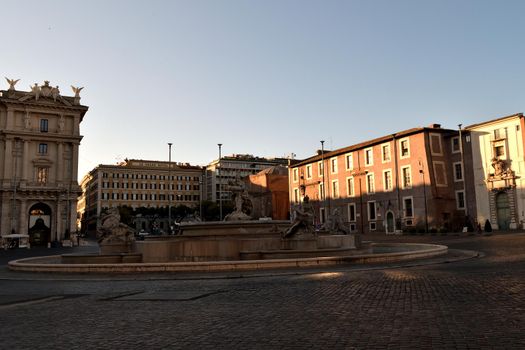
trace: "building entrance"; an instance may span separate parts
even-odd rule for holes
[[[508,230],[511,219],[510,205],[509,204],[508,194],[504,192],[496,194],[496,211],[498,228],[501,230]]]
[[[50,242],[51,230],[51,211],[50,207],[43,203],[37,203],[30,208],[29,213],[29,224],[28,222],[30,241],[31,245],[39,246],[46,245]]]

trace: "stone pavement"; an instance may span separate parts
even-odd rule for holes
[[[450,248],[482,251],[484,257],[443,264],[395,268],[379,267],[367,271],[350,266],[320,271],[290,271],[247,278],[205,278],[195,275],[173,275],[155,276],[133,275],[115,278],[107,276],[74,276],[67,280],[61,276],[45,275],[39,280],[32,280],[33,275],[15,274],[26,278],[17,280],[9,278],[14,274],[4,273],[0,283],[0,338],[4,349],[306,349],[406,349],[425,348],[448,349],[525,349],[525,233],[488,236],[394,236],[368,235],[364,238],[379,241],[432,242],[447,244]]]

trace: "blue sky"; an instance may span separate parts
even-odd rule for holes
[[[69,85],[84,86],[81,102],[91,107],[81,125],[80,177],[100,163],[111,164],[125,158],[168,160],[168,142],[173,142],[173,160],[203,165],[218,157],[217,143],[223,143],[223,154],[246,153],[267,157],[295,154],[300,158],[310,157],[325,139],[326,148],[338,148],[412,127],[440,123],[445,127],[456,128],[458,123],[466,125],[525,110],[525,50],[524,1],[372,1],[300,1],[282,0],[248,1],[105,1],[0,1],[3,29],[0,59],[0,75],[21,80],[16,88],[28,90],[30,84],[50,80],[52,85],[59,85],[63,94],[72,95]]]

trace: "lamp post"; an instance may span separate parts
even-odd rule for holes
[[[172,185],[171,176],[171,151],[172,143],[168,143],[169,148],[169,152],[168,173],[168,233],[170,234],[174,233],[172,232],[171,215],[171,183]]]
[[[326,196],[326,192],[327,190],[325,184],[325,173],[324,154],[324,140],[322,140],[320,141],[321,145],[321,156],[322,174],[323,180],[322,178],[323,188],[323,197],[322,199],[323,207],[325,207]],[[326,220],[326,211],[324,211],[323,223],[323,225]]]
[[[201,177],[199,181],[199,190],[200,188],[199,195],[200,199],[199,204],[199,214],[201,221],[205,221],[204,220],[202,213],[202,209],[203,193],[203,175],[201,175]]]
[[[219,186],[219,212],[220,210],[219,217],[219,221],[222,221],[222,187],[220,177],[221,157],[222,157],[221,154],[222,143],[220,143],[218,144],[219,150],[219,158],[217,170],[217,179]]]

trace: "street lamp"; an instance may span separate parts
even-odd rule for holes
[[[220,177],[219,178],[220,174],[221,158],[222,157],[221,154],[222,143],[220,143],[218,144],[219,150],[219,157],[217,171],[217,179],[219,186],[219,211],[220,209],[219,221],[222,221],[222,189]]]
[[[325,207],[326,196],[327,188],[326,190],[325,179],[325,173],[324,154],[324,140],[322,140],[320,141],[321,145],[321,158],[322,174],[323,180],[322,178],[323,188],[323,194],[322,192],[323,197],[322,199],[323,207]],[[326,219],[326,211],[324,211],[323,223],[323,225]]]
[[[172,185],[171,178],[171,151],[172,143],[168,143],[169,148],[169,152],[168,173],[168,222],[168,230],[169,234],[172,234],[171,213],[171,183]]]

